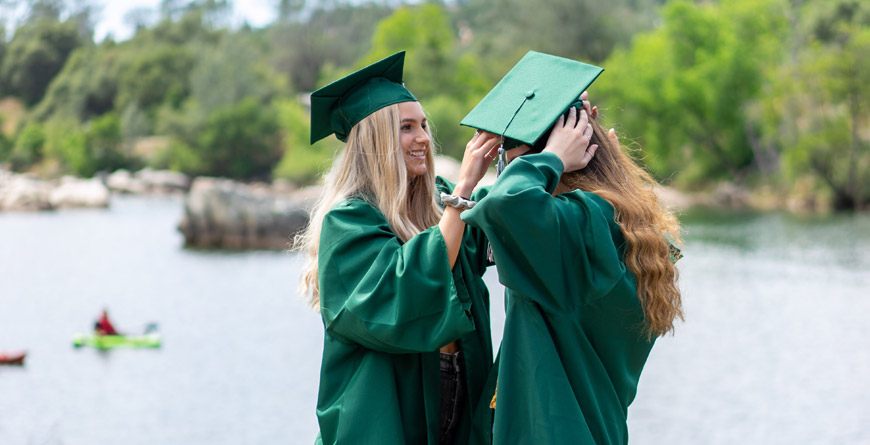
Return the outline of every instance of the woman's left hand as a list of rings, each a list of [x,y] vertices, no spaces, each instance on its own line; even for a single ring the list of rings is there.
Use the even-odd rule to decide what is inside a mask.
[[[485,174],[487,170],[497,156],[497,151],[500,140],[500,136],[484,131],[478,131],[468,143],[463,157],[459,176],[454,194],[468,198],[476,185]]]
[[[567,117],[558,119],[549,137],[544,151],[556,154],[562,162],[564,167],[564,172],[569,172],[585,168],[591,160],[598,148],[597,144],[590,145],[593,129],[589,123],[586,110],[581,108],[578,115],[578,109],[571,107]]]

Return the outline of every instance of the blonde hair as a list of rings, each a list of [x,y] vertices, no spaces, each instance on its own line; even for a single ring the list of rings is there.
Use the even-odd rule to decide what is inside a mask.
[[[609,202],[615,209],[616,218],[626,242],[625,264],[638,278],[638,297],[642,304],[645,317],[644,333],[650,338],[673,332],[675,319],[683,319],[681,294],[677,284],[678,272],[671,258],[671,250],[668,238],[679,244],[680,225],[674,214],[660,204],[653,190],[658,183],[626,153],[608,137],[607,132],[596,120],[590,120],[593,127],[592,143],[600,146],[591,162],[582,170],[563,174],[555,193],[560,193],[578,189],[597,194]]]
[[[398,105],[394,104],[376,111],[359,122],[350,130],[346,145],[334,161],[331,170],[324,176],[324,191],[311,213],[309,224],[303,232],[296,237],[295,248],[307,254],[299,285],[302,295],[310,295],[309,304],[318,310],[320,306],[318,275],[318,256],[322,224],[325,216],[337,203],[350,198],[363,199],[378,209],[384,216],[393,232],[404,242],[424,230],[437,224],[442,214],[442,209],[435,200],[434,157],[435,145],[430,133],[430,148],[426,153],[427,172],[409,180],[399,130],[401,119]]]

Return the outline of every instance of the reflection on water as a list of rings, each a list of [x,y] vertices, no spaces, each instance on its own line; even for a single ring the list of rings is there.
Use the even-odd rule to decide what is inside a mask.
[[[25,367],[0,367],[0,444],[87,444],[101,442],[132,444],[230,444],[312,443],[317,428],[314,413],[322,336],[318,315],[308,310],[294,292],[301,262],[293,254],[269,252],[227,253],[185,250],[174,227],[182,213],[179,199],[115,198],[110,210],[82,210],[32,214],[0,214],[0,351],[27,348],[30,353]],[[694,213],[685,215],[685,257],[680,263],[686,318],[674,336],[658,340],[642,377],[637,398],[628,411],[633,444],[832,443],[870,443],[870,325],[865,316],[870,312],[870,216],[799,217],[781,214]],[[120,329],[138,333],[148,322],[158,322],[165,342],[159,350],[115,350],[104,353],[71,347],[71,335],[88,329],[104,304]],[[502,325],[501,289],[494,271],[485,277],[492,290],[496,342]]]

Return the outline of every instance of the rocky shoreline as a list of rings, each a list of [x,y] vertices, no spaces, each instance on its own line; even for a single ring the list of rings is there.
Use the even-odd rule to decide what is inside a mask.
[[[198,248],[241,250],[250,249],[281,250],[291,248],[293,237],[307,225],[309,214],[320,193],[320,187],[296,188],[279,180],[269,184],[248,184],[222,178],[198,177],[192,180],[181,173],[144,169],[134,173],[124,170],[89,179],[66,177],[56,180],[41,180],[31,175],[14,173],[0,169],[0,212],[41,211],[68,208],[107,208],[112,194],[138,194],[151,195],[184,194],[184,214],[177,227],[184,236],[186,246]],[[711,192],[686,193],[667,187],[656,187],[657,196],[664,204],[679,212],[695,207],[739,209],[806,211],[818,210],[818,203],[793,198],[787,199],[768,190],[751,190],[724,183]],[[459,172],[459,162],[448,157],[437,157],[435,165],[435,173],[455,182]],[[489,174],[481,182],[481,186],[495,182],[495,174]]]
[[[244,184],[221,178],[200,177],[195,180],[184,201],[184,215],[177,228],[184,236],[186,246],[201,248],[216,248],[236,250],[251,249],[282,250],[290,248],[294,236],[308,224],[309,214],[320,193],[320,187],[293,189],[283,184]]]
[[[67,208],[105,208],[109,206],[111,193],[158,194],[186,193],[189,187],[190,181],[185,175],[173,172],[144,169],[134,173],[123,170],[119,170],[109,175],[86,178],[66,176],[56,180],[44,180],[30,174],[19,174],[0,169],[0,212],[18,212],[43,211]]]
[[[122,170],[89,179],[66,177],[56,180],[43,180],[29,174],[19,174],[0,169],[0,212],[18,212],[49,211],[68,208],[109,208],[112,194],[161,195],[184,194],[184,215],[177,228],[183,234],[187,247],[240,250],[251,249],[282,250],[290,247],[293,236],[307,225],[309,212],[320,193],[318,187],[298,189],[279,181],[272,184],[246,184],[223,178],[198,177],[192,180],[185,175],[175,172],[144,169],[134,173]]]

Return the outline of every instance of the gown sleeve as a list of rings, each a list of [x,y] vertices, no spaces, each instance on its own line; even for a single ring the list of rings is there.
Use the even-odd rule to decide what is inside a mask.
[[[360,200],[348,200],[332,209],[324,218],[321,234],[319,257],[319,279],[322,316],[327,334],[340,341],[387,353],[413,353],[433,351],[474,330],[471,312],[471,301],[460,272],[451,272],[444,239],[437,225],[416,235],[404,243],[393,233],[384,217],[376,208]]]
[[[486,272],[486,268],[494,264],[488,260],[487,250],[488,244],[484,233],[481,229],[471,226],[467,226],[463,238],[461,255],[467,256],[473,272],[476,276],[482,276]],[[452,194],[456,184],[436,175],[436,186],[439,194],[444,193]],[[492,186],[480,186],[475,188],[470,197],[471,201],[481,201],[489,192]]]
[[[473,209],[463,212],[462,217],[469,225],[481,228],[491,244],[500,280],[505,286],[535,301],[548,311],[573,311],[576,305],[589,303],[609,293],[625,274],[625,268],[611,232],[613,217],[612,208],[605,200],[594,194],[578,191],[552,196],[563,169],[561,161],[551,152],[518,157],[508,166],[489,192]]]

